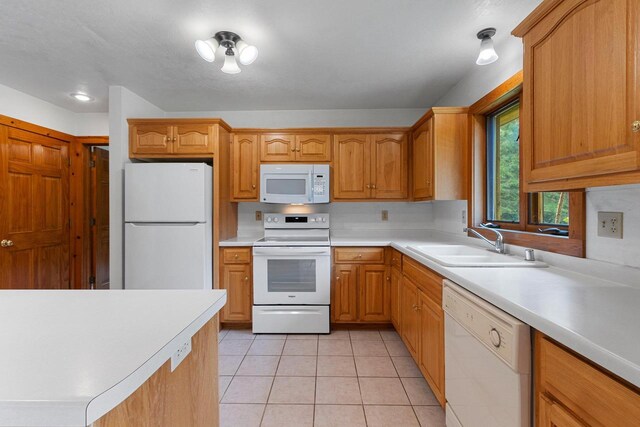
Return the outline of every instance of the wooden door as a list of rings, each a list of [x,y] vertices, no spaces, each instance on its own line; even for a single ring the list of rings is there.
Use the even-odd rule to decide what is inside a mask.
[[[382,322],[386,322],[390,320],[390,278],[388,268],[384,265],[362,265],[359,269],[359,321]]]
[[[560,181],[569,178],[595,177],[617,172],[634,171],[640,168],[640,132],[633,132],[633,122],[640,120],[640,58],[638,42],[640,27],[640,6],[637,0],[574,0],[561,2],[526,33],[523,39],[525,48],[522,116],[520,132],[523,157],[524,191],[532,191],[528,184],[536,184],[534,191],[591,187],[588,181],[574,183]]]
[[[435,395],[442,405],[445,401],[444,390],[444,313],[441,307],[420,291],[419,294],[420,331],[419,336],[419,366]]]
[[[259,188],[259,170],[258,147],[258,134],[235,134],[233,138],[232,155],[232,199],[237,200],[258,200]]]
[[[169,124],[139,124],[130,126],[130,133],[131,153],[136,154],[166,154],[173,153],[172,128]]]
[[[109,271],[109,153],[107,150],[97,147],[93,147],[92,154],[92,171],[91,175],[92,179],[91,191],[92,215],[91,227],[92,235],[92,272],[90,282],[91,288],[100,289],[109,289],[110,276]]]
[[[419,344],[419,338],[420,316],[418,310],[419,299],[417,286],[411,280],[404,276],[402,282],[401,299],[402,297],[402,313],[401,317],[402,325],[401,331],[403,340],[414,359],[417,359]]]
[[[173,127],[172,133],[173,153],[180,154],[213,154],[214,141],[213,126],[206,124],[181,124]]]
[[[414,133],[413,148],[413,197],[417,199],[431,199],[434,197],[433,186],[433,141],[434,137],[433,132],[433,125],[434,119],[430,118]]]
[[[372,196],[377,199],[405,199],[408,195],[408,144],[406,134],[388,134],[386,135],[374,135],[371,152],[372,156],[372,168],[371,172],[372,180]]]
[[[331,153],[330,134],[317,134],[315,135],[295,135],[296,159],[297,161],[310,162],[327,162],[331,160]]]
[[[332,292],[332,299],[331,303],[332,317],[335,322],[352,322],[358,320],[357,302],[358,294],[357,290],[358,284],[358,266],[346,264],[336,264],[334,268],[335,277]]]
[[[396,268],[391,268],[391,272],[390,279],[391,277],[390,292],[390,315],[391,321],[394,326],[399,333],[401,333],[401,286],[402,274],[400,270]]]
[[[69,235],[69,208],[68,143],[45,136],[0,125],[0,238],[3,242],[0,252],[0,289],[65,289],[70,287]]]
[[[538,397],[537,418],[536,427],[587,427],[587,424],[584,424],[576,418],[567,410],[559,404],[553,401],[543,394],[539,393]]]
[[[267,162],[285,162],[294,161],[296,157],[295,136],[288,134],[261,134],[260,151],[260,160]]]
[[[350,135],[338,135],[334,136],[334,169],[332,177],[332,181],[333,195],[334,199],[365,199],[371,197],[371,154],[370,143],[371,139],[369,135],[354,134]]]
[[[227,302],[222,311],[221,321],[251,321],[252,307],[252,273],[250,264],[224,264],[222,267],[222,279],[220,284],[221,288],[227,290]]]

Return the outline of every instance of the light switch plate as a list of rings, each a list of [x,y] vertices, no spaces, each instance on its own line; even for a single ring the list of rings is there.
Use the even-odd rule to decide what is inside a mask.
[[[190,337],[186,342],[182,343],[178,349],[171,357],[171,372],[173,372],[178,366],[187,356],[191,352],[192,346]]]
[[[381,213],[381,217],[382,221],[388,221],[388,210],[382,210]]]
[[[621,239],[623,238],[623,212],[598,212],[598,237],[605,237]]]

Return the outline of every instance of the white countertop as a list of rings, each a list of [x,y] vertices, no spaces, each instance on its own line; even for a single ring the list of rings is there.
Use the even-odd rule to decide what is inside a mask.
[[[7,291],[0,292],[0,341],[2,348],[0,355],[0,426],[87,426],[122,402],[168,360],[182,342],[191,337],[222,308],[226,301],[226,290],[200,291],[153,291],[149,290],[105,291]]]
[[[564,257],[547,253],[547,258],[564,261],[563,268],[553,267],[554,262],[542,259],[553,266],[546,268],[450,268],[444,267],[411,251],[407,247],[427,243],[462,243],[461,238],[457,236],[448,237],[443,233],[414,232],[405,230],[394,233],[384,232],[353,232],[348,235],[331,236],[331,246],[391,246],[456,283],[573,350],[640,388],[640,270],[595,261]],[[613,276],[628,284],[614,282],[606,279]]]

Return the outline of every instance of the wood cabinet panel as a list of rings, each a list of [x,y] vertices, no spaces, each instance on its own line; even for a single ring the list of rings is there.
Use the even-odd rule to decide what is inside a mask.
[[[332,319],[335,322],[353,322],[358,320],[357,297],[358,299],[358,265],[336,264],[334,267],[334,274],[335,278],[333,282],[331,303]]]
[[[445,404],[444,381],[444,312],[440,305],[431,300],[432,299],[420,291],[420,327],[419,354],[418,365],[424,376],[441,405]]]
[[[260,160],[266,162],[285,162],[294,161],[296,155],[295,136],[290,134],[262,134],[260,137]]]
[[[331,149],[330,134],[316,134],[308,135],[296,135],[295,138],[296,160],[306,162],[327,162],[331,160]]]
[[[259,177],[258,138],[258,134],[235,134],[233,138],[231,166],[232,180],[232,199],[245,201],[252,200],[258,201],[259,191]]]
[[[390,289],[390,315],[391,321],[397,331],[401,332],[401,315],[402,311],[401,300],[402,274],[398,268],[392,267],[390,275],[391,280]]]
[[[166,123],[159,124],[138,124],[130,126],[130,136],[131,152],[134,154],[169,154],[173,152],[172,137],[172,126]]]
[[[430,118],[414,133],[413,140],[413,197],[417,199],[429,199],[433,198],[433,123],[434,119]]]
[[[236,248],[230,247],[224,248],[222,252],[223,256],[223,262],[226,264],[246,264],[251,262],[251,248],[247,247],[238,247]]]
[[[390,318],[390,277],[388,272],[388,268],[384,265],[364,265],[359,267],[359,320],[363,321],[380,322],[388,322]]]
[[[378,199],[402,199],[408,197],[408,144],[406,134],[385,134],[373,136],[371,153],[372,159],[371,173],[372,185],[372,197]]]
[[[588,427],[577,419],[567,410],[558,403],[553,401],[545,395],[540,394],[537,401],[538,405],[538,420],[537,427]]]
[[[419,299],[419,291],[415,283],[405,275],[402,280],[401,297],[402,301],[401,305],[402,309],[401,322],[401,336],[409,351],[415,360],[418,360],[420,326]]]
[[[640,425],[640,390],[617,379],[607,372],[560,346],[538,332],[536,332],[534,344],[534,365],[537,399],[538,404],[542,403],[542,408],[537,408],[536,425],[541,426],[556,425],[560,427],[579,425],[573,424],[571,419],[563,416],[567,409],[588,426],[605,426]]]
[[[370,135],[355,134],[350,135],[338,135],[334,136],[334,170],[332,176],[332,186],[334,199],[364,199],[371,198],[371,176],[370,143],[371,139]]]
[[[227,302],[222,310],[221,319],[223,322],[236,321],[242,321],[246,322],[251,321],[252,316],[252,282],[251,278],[252,270],[251,265],[247,264],[224,264],[222,267],[222,274],[220,287],[227,290]]]
[[[383,264],[385,261],[385,248],[381,247],[338,247],[334,249],[335,263],[378,263]]]
[[[637,76],[640,65],[638,40],[640,23],[640,5],[634,0],[589,1],[585,0],[566,0],[542,3],[513,33],[524,38],[524,65],[523,98],[520,131],[523,160],[524,191],[582,188],[587,182],[582,178],[593,178],[591,186],[616,184],[615,178],[606,175],[623,172],[637,172],[640,167],[640,132],[633,132],[632,123],[640,119],[640,81]]]
[[[436,273],[420,264],[416,261],[406,256],[403,259],[403,274],[412,279],[417,286],[437,304],[441,306],[442,300],[442,277]]]
[[[181,124],[173,127],[172,131],[173,153],[180,154],[213,154],[214,148],[214,136],[210,125],[206,124]]]
[[[389,251],[389,262],[391,266],[397,268],[401,270],[402,268],[402,253],[395,249],[391,248]]]

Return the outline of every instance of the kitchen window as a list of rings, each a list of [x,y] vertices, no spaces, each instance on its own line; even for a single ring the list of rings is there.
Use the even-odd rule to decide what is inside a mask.
[[[519,140],[521,100],[522,74],[518,73],[470,107],[469,111],[472,119],[471,164],[472,189],[469,204],[469,225],[491,239],[495,238],[494,234],[483,230],[477,226],[481,224],[502,230],[507,243],[576,256],[584,256],[585,197],[583,191],[524,193],[521,165],[522,159]]]

